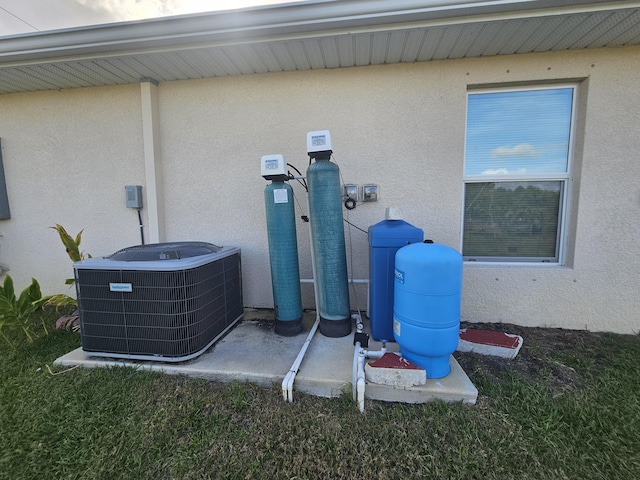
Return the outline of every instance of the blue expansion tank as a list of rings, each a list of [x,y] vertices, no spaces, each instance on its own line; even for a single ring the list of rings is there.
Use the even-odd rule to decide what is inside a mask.
[[[423,230],[412,225],[403,220],[384,220],[368,228],[369,251],[369,315],[372,335],[374,339],[393,341],[393,312],[395,255],[400,248],[412,243],[419,243],[423,241],[424,235]]]
[[[463,260],[459,252],[447,246],[433,243],[416,243],[402,248],[397,252],[395,262],[394,299],[394,316],[393,325],[394,335],[403,357],[426,370],[427,378],[442,378],[450,373],[449,357],[457,348],[459,337]]]

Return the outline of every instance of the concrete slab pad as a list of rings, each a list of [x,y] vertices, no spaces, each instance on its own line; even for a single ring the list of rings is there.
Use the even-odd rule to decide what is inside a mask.
[[[300,351],[315,320],[315,312],[306,312],[304,332],[294,337],[282,337],[273,332],[273,312],[247,309],[243,320],[205,353],[193,360],[177,364],[171,363],[91,357],[79,348],[57,359],[54,364],[65,366],[79,365],[89,368],[111,366],[131,366],[171,374],[179,374],[197,378],[227,382],[235,381],[255,383],[268,388],[274,384],[280,386]],[[309,346],[294,383],[294,391],[325,397],[335,397],[344,392],[351,394],[352,371],[354,348],[352,335],[340,338],[328,338],[317,332]],[[428,379],[425,385],[409,387],[393,387],[368,383],[365,392],[365,398],[394,402],[423,403],[437,399],[452,402],[476,403],[478,391],[452,356],[451,359],[452,373],[443,379]],[[389,351],[399,351],[396,343],[390,343],[386,345]],[[372,341],[368,349],[375,350],[381,347],[379,342]]]

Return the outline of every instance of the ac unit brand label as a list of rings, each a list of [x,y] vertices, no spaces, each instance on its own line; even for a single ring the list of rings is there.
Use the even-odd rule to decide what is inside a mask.
[[[396,281],[401,284],[404,284],[404,272],[394,269],[394,273]]]
[[[132,284],[130,283],[110,283],[109,286],[110,291],[115,292],[132,292]]]

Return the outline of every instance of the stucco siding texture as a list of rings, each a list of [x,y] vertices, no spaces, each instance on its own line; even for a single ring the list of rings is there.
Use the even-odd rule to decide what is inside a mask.
[[[32,276],[39,281],[45,294],[64,293],[75,295],[75,291],[64,284],[64,280],[73,276],[72,265],[56,232],[48,227],[60,223],[73,235],[84,229],[81,248],[94,256],[108,254],[126,245],[139,243],[138,219],[135,210],[125,209],[124,185],[141,183],[144,179],[142,152],[139,86],[80,89],[0,96],[0,125],[5,173],[12,219],[0,221],[0,262],[8,266],[17,289],[25,288]]]
[[[304,173],[307,167],[306,132],[328,128],[344,183],[380,185],[378,202],[362,204],[344,216],[363,230],[383,219],[386,207],[401,207],[405,220],[425,230],[425,238],[461,249],[466,94],[469,87],[575,81],[580,84],[576,149],[567,266],[464,265],[462,320],[635,333],[640,330],[637,239],[640,233],[640,169],[637,153],[640,149],[640,99],[637,76],[640,66],[640,47],[510,56],[284,73],[274,73],[161,83],[158,88],[160,120],[160,152],[164,182],[164,205],[167,240],[201,240],[242,248],[245,306],[272,307],[263,195],[266,182],[260,176],[260,156],[279,152]],[[139,85],[0,96],[0,131],[13,219],[0,221],[0,259],[21,286],[36,276],[48,294],[65,290],[64,279],[71,275],[70,264],[50,225],[61,223],[74,233],[85,228],[83,247],[93,254],[106,254],[140,241],[135,212],[124,207],[124,184],[145,184]],[[368,235],[345,224],[349,270],[354,278],[368,278]],[[297,223],[302,278],[311,278],[308,224]],[[366,310],[366,286],[355,286],[351,307]],[[308,214],[303,187],[292,181],[297,198],[296,215]],[[306,307],[313,307],[312,287],[303,287]]]

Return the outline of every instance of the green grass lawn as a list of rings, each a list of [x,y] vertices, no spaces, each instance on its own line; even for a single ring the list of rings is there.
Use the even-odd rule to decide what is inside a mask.
[[[537,377],[523,375],[508,362],[488,373],[479,367],[466,371],[481,392],[477,406],[437,403],[422,405],[391,404],[367,401],[365,414],[361,414],[350,398],[324,399],[297,393],[295,404],[284,403],[279,385],[267,390],[248,384],[221,384],[122,368],[65,371],[51,366],[54,359],[80,345],[78,333],[54,331],[29,345],[14,334],[15,351],[0,343],[0,479],[254,479],[328,479],[332,478],[409,479],[414,478],[475,479],[640,479],[640,336],[599,335],[588,344],[573,342],[569,331],[565,348],[544,355]],[[571,389],[558,389],[554,368],[559,363],[574,373]],[[537,345],[524,343],[522,358]]]

